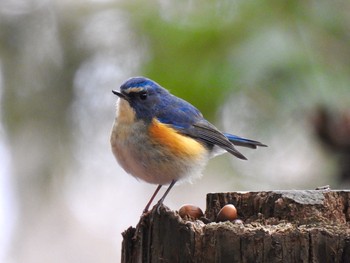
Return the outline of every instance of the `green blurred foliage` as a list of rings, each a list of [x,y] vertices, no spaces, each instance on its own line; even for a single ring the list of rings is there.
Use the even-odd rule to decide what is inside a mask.
[[[312,102],[320,101],[326,103],[340,99],[343,105],[350,102],[342,95],[348,92],[349,74],[349,57],[350,51],[349,38],[350,26],[348,12],[350,4],[344,1],[332,2],[322,1],[163,1],[134,1],[127,6],[134,30],[138,32],[141,41],[147,45],[148,59],[143,65],[144,74],[156,80],[180,96],[191,101],[212,118],[215,111],[229,93],[241,90],[247,90],[255,96],[270,96],[276,105],[273,111],[281,105],[295,107],[307,107]],[[332,91],[336,87],[337,93],[334,98]]]

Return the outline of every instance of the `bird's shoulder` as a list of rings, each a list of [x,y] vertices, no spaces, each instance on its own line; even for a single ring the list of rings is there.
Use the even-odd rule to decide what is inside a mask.
[[[169,97],[164,100],[157,110],[156,116],[157,120],[164,124],[170,125],[174,128],[182,130],[182,129],[186,129],[190,127],[194,124],[203,120],[203,116],[199,110],[191,104],[184,100],[173,95],[169,94]]]

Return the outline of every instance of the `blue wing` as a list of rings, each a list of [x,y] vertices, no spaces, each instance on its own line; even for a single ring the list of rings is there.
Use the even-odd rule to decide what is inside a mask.
[[[162,104],[158,106],[156,116],[159,121],[163,123],[171,125],[174,128],[181,131],[190,128],[193,124],[202,120],[203,116],[199,110],[189,103],[179,98],[169,94],[169,96],[163,98]]]
[[[170,125],[179,132],[203,142],[211,151],[215,145],[221,148],[241,159],[247,159],[238,151],[237,151],[232,142],[212,124],[205,120],[199,110],[187,102],[181,99],[169,94],[170,97],[164,99],[162,104],[158,106],[156,117],[161,122]]]

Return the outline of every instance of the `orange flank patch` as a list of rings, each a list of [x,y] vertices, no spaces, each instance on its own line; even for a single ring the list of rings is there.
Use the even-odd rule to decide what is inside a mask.
[[[158,143],[165,146],[167,148],[175,155],[182,155],[195,157],[200,156],[205,153],[206,149],[202,144],[191,138],[180,134],[174,129],[168,125],[162,123],[157,120],[153,120],[153,121],[149,129],[151,139],[152,138]]]

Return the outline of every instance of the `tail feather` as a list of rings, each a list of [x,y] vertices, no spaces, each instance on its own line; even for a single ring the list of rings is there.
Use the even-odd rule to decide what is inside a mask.
[[[235,145],[237,146],[241,146],[249,148],[255,149],[259,146],[260,147],[266,147],[268,146],[262,143],[257,141],[244,138],[234,135],[225,133],[224,134],[228,139],[231,142]]]

